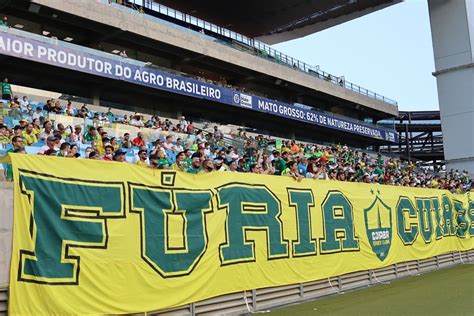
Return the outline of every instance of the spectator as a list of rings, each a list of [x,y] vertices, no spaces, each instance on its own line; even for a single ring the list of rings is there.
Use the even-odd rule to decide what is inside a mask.
[[[145,150],[139,150],[138,154],[138,158],[139,158],[136,163],[137,165],[142,166],[148,166],[147,159],[147,151]]]
[[[117,142],[116,138],[114,137],[113,136],[110,140],[110,144],[114,149],[114,151],[118,150],[120,147],[120,146]]]
[[[41,108],[42,107],[37,107],[34,112],[32,116],[33,119],[38,119],[38,120],[42,118],[43,118],[43,114]]]
[[[215,139],[221,139],[223,136],[222,132],[219,130],[217,126],[214,126],[214,131],[213,135]]]
[[[184,150],[184,149],[181,138],[179,138],[176,140],[176,144],[174,150],[179,152],[183,152]]]
[[[8,78],[4,78],[2,85],[2,99],[10,101],[12,98],[13,92],[10,84]]]
[[[72,158],[80,158],[79,149],[78,145],[76,144],[71,144],[70,146],[70,150],[67,157]]]
[[[301,158],[297,166],[298,172],[301,176],[306,177],[307,167],[308,163],[308,159],[306,157],[302,157],[304,158]]]
[[[185,116],[181,116],[179,123],[179,128],[180,132],[186,133],[185,132],[187,131],[188,123],[185,118]]]
[[[215,171],[228,171],[228,166],[222,162],[224,162],[224,159],[220,156],[219,156],[215,158],[213,164],[214,162],[214,167]]]
[[[59,100],[56,100],[53,105],[52,109],[51,110],[52,112],[58,114],[62,114],[64,112],[63,109],[60,104]]]
[[[100,160],[100,156],[98,152],[94,151],[91,151],[88,156],[89,159],[98,160]]]
[[[188,134],[192,134],[194,133],[194,129],[193,122],[191,121],[189,121],[189,123],[186,129],[186,133]]]
[[[6,125],[0,124],[0,144],[5,145],[10,143],[10,134]]]
[[[22,113],[20,109],[19,104],[15,102],[11,102],[10,105],[10,110],[8,113],[8,115],[14,119],[21,119],[22,115]]]
[[[94,141],[96,142],[100,140],[100,136],[98,133],[96,128],[92,126],[91,126],[88,131],[84,136],[84,140],[87,142],[91,142]]]
[[[163,169],[169,169],[170,165],[170,163],[168,159],[166,159],[165,153],[162,151],[158,151],[156,155],[157,155],[158,159],[158,168]]]
[[[213,163],[211,159],[205,159],[202,163],[202,168],[199,172],[199,174],[208,173],[214,171],[214,167]]]
[[[114,117],[114,114],[112,112],[112,108],[109,107],[107,112],[106,115],[106,116],[110,117]]]
[[[21,111],[25,113],[28,113],[30,104],[27,98],[27,96],[23,96],[19,101]]]
[[[109,119],[106,114],[105,112],[102,112],[100,119],[100,120],[103,124],[107,124],[109,123]]]
[[[68,102],[66,106],[65,114],[69,116],[74,116],[74,109],[71,101],[68,101]]]
[[[283,150],[280,157],[278,151],[274,151],[273,154],[275,158],[275,174],[277,175],[281,175],[283,171],[287,168],[287,166],[289,151],[289,150],[284,149],[286,150]]]
[[[191,157],[191,164],[186,171],[187,172],[193,174],[197,174],[202,170],[201,159],[200,160],[201,156],[197,153],[194,153]]]
[[[8,17],[6,16],[4,16],[2,20],[0,22],[0,26],[8,27],[9,26],[8,21]]]
[[[144,124],[142,120],[142,116],[136,113],[135,114],[132,118],[129,124],[133,126],[140,127],[138,128],[144,127]]]
[[[37,135],[37,138],[42,140],[46,140],[48,137],[53,135],[53,130],[52,125],[50,121],[45,121],[43,124],[43,131]]]
[[[177,171],[181,171],[185,172],[188,167],[188,163],[186,160],[186,155],[184,151],[180,151],[176,156],[176,162],[171,165],[171,169]]]
[[[72,127],[70,126],[69,125],[67,130],[62,123],[59,123],[55,132],[53,133],[58,134],[59,134],[62,140],[64,140],[68,138],[70,134],[68,131],[69,128],[69,131]]]
[[[27,125],[23,132],[23,140],[27,146],[30,146],[38,141],[36,136],[34,133],[34,127],[31,123]]]
[[[137,147],[144,146],[145,144],[145,140],[143,138],[143,134],[140,132],[138,132],[137,135],[137,137],[133,139],[133,145]]]
[[[288,176],[298,181],[301,181],[303,178],[298,172],[297,164],[296,161],[291,161],[287,163],[287,167],[283,170],[282,175],[283,176]]]
[[[68,157],[69,155],[70,150],[71,146],[68,142],[64,142],[60,145],[59,152],[57,154],[58,157]]]
[[[0,101],[0,114],[2,117],[3,120],[3,116],[7,116],[8,114],[8,110],[9,109],[5,108],[5,103],[2,101]]]
[[[128,148],[128,149],[132,148],[132,142],[130,140],[130,134],[128,133],[124,133],[124,134],[121,141],[122,147],[123,148]]]
[[[51,149],[47,149],[44,153],[45,156],[57,156],[57,151],[55,149],[49,148]]]
[[[121,149],[120,149],[116,151],[113,156],[113,160],[117,162],[123,162],[127,161],[125,159],[126,152]]]
[[[70,131],[69,140],[71,143],[82,144],[80,143],[85,143],[84,138],[82,134],[82,128],[80,125],[76,125],[73,130],[71,126],[68,127],[70,127]]]
[[[106,145],[104,149],[105,149],[105,151],[104,155],[103,160],[108,161],[113,161],[114,155],[114,147],[110,145]]]
[[[255,163],[254,163],[250,165],[250,172],[254,174],[261,174],[261,166]]]
[[[44,155],[47,150],[51,149],[57,151],[60,149],[57,147],[57,138],[54,136],[48,136],[46,140],[46,145],[42,146],[37,154]]]
[[[173,143],[173,136],[171,135],[167,135],[165,141],[162,146],[166,150],[174,150],[175,148],[174,144]]]
[[[229,171],[232,172],[237,172],[237,167],[236,160],[232,160],[234,161],[231,161],[228,163],[229,167]]]

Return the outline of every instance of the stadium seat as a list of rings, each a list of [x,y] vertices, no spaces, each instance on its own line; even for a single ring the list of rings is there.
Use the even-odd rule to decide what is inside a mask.
[[[168,160],[171,163],[175,163],[176,161],[176,156],[177,152],[175,151],[170,150],[166,150],[165,152]]]
[[[4,119],[4,124],[10,128],[13,128],[14,127],[12,118],[8,116],[5,116]]]
[[[29,154],[38,154],[39,150],[40,152],[41,147],[37,146],[26,146],[25,149],[26,153]]]

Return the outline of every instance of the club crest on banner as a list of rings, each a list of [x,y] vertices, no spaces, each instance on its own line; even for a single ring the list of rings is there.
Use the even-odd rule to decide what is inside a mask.
[[[364,220],[365,220],[367,236],[372,249],[381,262],[387,257],[390,249],[392,238],[392,220],[391,209],[381,198],[381,194],[378,188],[375,192],[372,188],[371,193],[376,196],[372,203],[368,208],[364,209]]]

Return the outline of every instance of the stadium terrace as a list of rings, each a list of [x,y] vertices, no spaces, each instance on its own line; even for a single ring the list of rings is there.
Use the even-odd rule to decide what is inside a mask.
[[[336,144],[329,146],[307,143],[299,143],[294,140],[282,140],[262,135],[247,136],[244,131],[235,131],[225,135],[216,125],[211,129],[201,129],[191,122],[182,117],[173,124],[170,119],[161,119],[155,115],[146,120],[144,115],[131,112],[124,115],[114,115],[111,108],[101,113],[90,111],[86,105],[75,109],[70,101],[64,107],[59,100],[49,100],[42,106],[36,102],[31,102],[26,98],[13,97],[11,101],[6,100],[0,104],[0,112],[5,116],[0,116],[0,142],[8,152],[36,153],[42,155],[54,155],[69,158],[80,158],[135,163],[148,168],[167,169],[196,174],[215,172],[239,172],[288,176],[300,182],[302,178],[385,184],[391,185],[447,189],[454,193],[468,192],[472,186],[472,180],[467,172],[463,171],[438,172],[421,169],[412,163]],[[113,125],[133,126],[135,130],[128,132],[117,133]],[[76,119],[79,124],[66,126],[67,117]],[[12,180],[11,168],[5,167],[6,178]],[[355,123],[349,123],[352,129],[364,129]],[[268,108],[279,107],[276,103],[267,103]],[[164,80],[164,84],[179,84],[170,80]]]
[[[464,58],[472,40],[468,1],[428,0],[423,10],[408,10],[418,16],[410,22],[430,24],[434,61],[434,69],[424,69],[419,61],[405,67],[400,81],[387,73],[401,61],[384,51],[391,49],[369,33],[390,22],[389,18],[377,19],[377,11],[398,15],[391,23],[397,23],[407,16],[398,0],[306,1],[272,1],[236,2],[165,0],[0,0],[0,57],[3,75],[0,79],[0,315],[251,315],[290,305],[282,315],[361,311],[366,314],[395,313],[468,314],[474,307],[470,294],[474,286],[466,281],[474,271],[474,193],[472,136],[461,127],[471,126],[469,110],[458,110],[472,103],[470,64]],[[371,39],[370,47],[359,41],[370,54],[353,54],[332,36],[322,36],[315,47],[309,38],[293,43],[305,62],[281,52],[275,44],[320,32],[344,23],[345,33]],[[333,63],[359,65],[366,82],[377,81],[380,91],[410,85],[426,102],[411,97],[411,111],[399,107],[397,101],[351,82],[354,74],[340,69],[334,75],[322,69]],[[346,303],[317,301],[308,308],[294,304],[360,289]],[[436,95],[420,82],[420,72],[437,81],[439,110],[427,110],[415,104],[436,104]],[[410,39],[422,27],[405,25],[398,40]],[[420,285],[432,275],[443,276],[446,282],[434,281]],[[314,51],[323,51],[335,60],[320,60]],[[409,288],[391,283],[405,277]],[[350,20],[362,21],[362,33]],[[437,270],[459,265],[448,274]],[[414,96],[401,90],[397,98]],[[434,270],[431,275],[411,278]],[[400,10],[385,9],[399,4]]]

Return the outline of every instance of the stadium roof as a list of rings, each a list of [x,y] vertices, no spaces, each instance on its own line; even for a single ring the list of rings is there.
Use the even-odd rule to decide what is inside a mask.
[[[348,21],[397,3],[402,0],[258,0],[242,0],[229,2],[218,0],[161,0],[154,1],[182,12],[202,19],[250,37],[256,38],[270,44],[281,42],[308,35]]]

